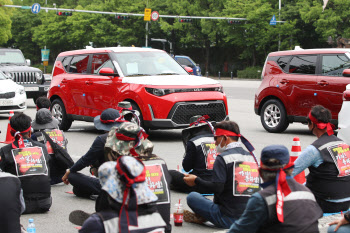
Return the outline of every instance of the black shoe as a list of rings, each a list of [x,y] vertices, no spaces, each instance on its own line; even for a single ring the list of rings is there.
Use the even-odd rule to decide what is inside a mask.
[[[89,218],[90,214],[85,212],[81,210],[76,210],[72,211],[69,215],[69,221],[74,224],[80,226],[82,226],[85,221],[85,220]]]

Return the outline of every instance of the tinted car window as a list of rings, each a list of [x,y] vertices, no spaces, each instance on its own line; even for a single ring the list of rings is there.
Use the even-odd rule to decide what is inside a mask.
[[[191,67],[193,67],[193,65],[188,59],[184,58],[177,58],[177,60],[179,64]]]
[[[323,75],[332,76],[337,76],[341,77],[344,69],[349,69],[350,67],[350,63],[348,58],[344,55],[324,55],[322,59],[322,73]]]
[[[281,69],[282,69],[287,72],[288,72],[287,67],[288,61],[290,60],[290,56],[283,56],[285,57],[280,57],[277,61],[277,62]]]
[[[63,65],[66,71],[68,71],[69,64],[72,58],[71,56],[69,57],[65,57],[62,62]]]
[[[111,60],[110,59],[108,55],[109,54],[94,54],[92,60],[92,70],[93,74],[98,74],[101,69],[104,68],[113,68],[111,69],[115,70]]]
[[[89,59],[89,55],[82,55],[78,56],[74,56],[70,64],[69,71],[69,72],[74,73],[87,73],[88,63]]]
[[[316,55],[312,55],[308,56],[294,56],[291,61],[290,64],[289,69],[289,73],[311,74],[315,74],[317,57]]]

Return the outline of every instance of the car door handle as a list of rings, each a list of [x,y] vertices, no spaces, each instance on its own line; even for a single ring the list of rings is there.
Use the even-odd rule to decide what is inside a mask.
[[[88,85],[92,85],[94,83],[91,81],[85,81],[85,84]]]
[[[66,79],[62,79],[61,82],[62,84],[66,84],[67,82],[67,80]]]
[[[290,82],[289,81],[285,79],[283,79],[279,82],[282,84],[286,84]]]
[[[325,86],[329,85],[329,83],[323,80],[317,83],[317,84],[321,86]]]

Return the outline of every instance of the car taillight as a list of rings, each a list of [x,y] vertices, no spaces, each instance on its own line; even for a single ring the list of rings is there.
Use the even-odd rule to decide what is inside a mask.
[[[345,92],[344,90],[343,96],[343,100],[346,101],[350,101],[350,90],[346,90]]]

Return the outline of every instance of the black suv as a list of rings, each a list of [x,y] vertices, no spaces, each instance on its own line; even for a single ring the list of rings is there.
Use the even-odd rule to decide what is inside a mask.
[[[17,49],[5,48],[0,48],[0,69],[7,77],[11,79],[18,84],[24,86],[27,96],[27,98],[33,98],[34,102],[39,96],[46,96],[50,85],[49,81],[45,83],[45,79],[43,74],[41,70],[37,68],[30,67],[30,60],[25,60],[21,50]]]

